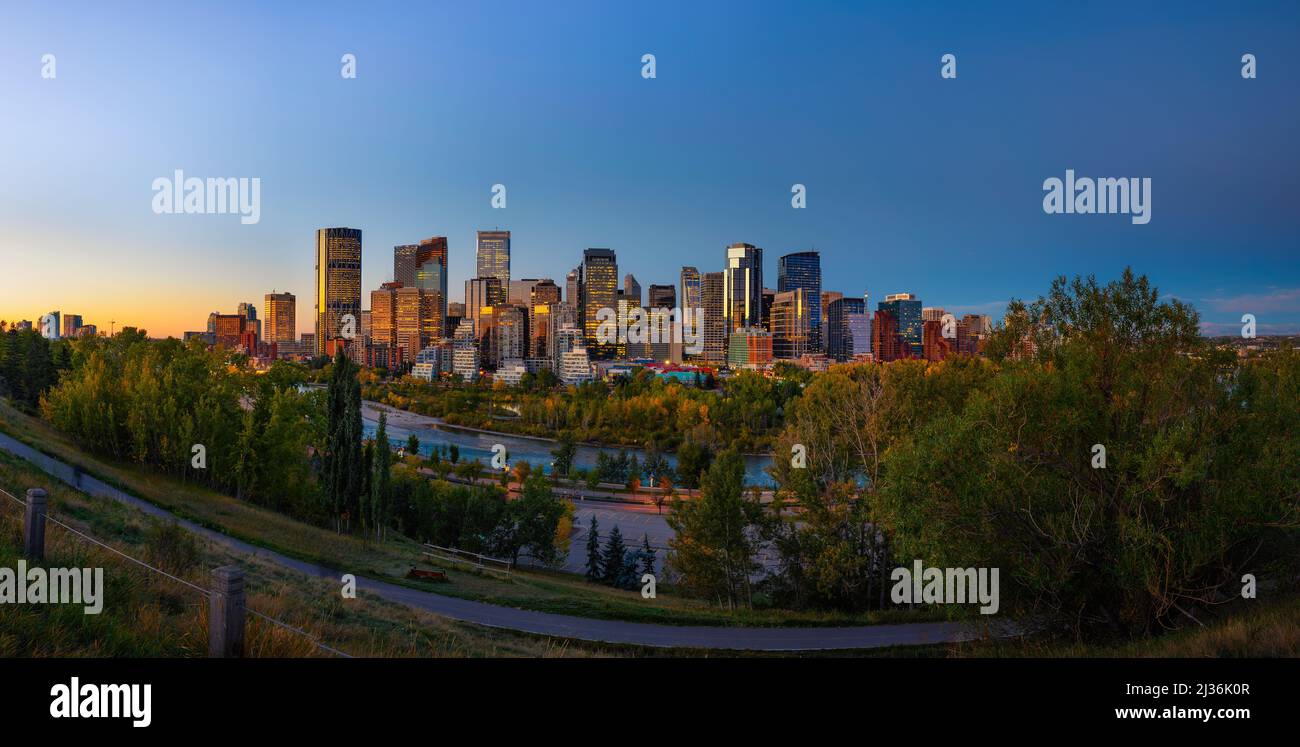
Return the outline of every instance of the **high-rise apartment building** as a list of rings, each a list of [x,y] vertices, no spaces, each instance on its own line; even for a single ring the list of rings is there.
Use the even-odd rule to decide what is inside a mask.
[[[723,289],[723,310],[728,331],[749,327],[759,326],[762,322],[762,304],[761,299],[763,287],[762,264],[762,249],[746,243],[737,243],[727,247]]]
[[[615,251],[608,248],[590,248],[585,250],[582,271],[582,323],[588,350],[596,357],[613,357],[618,350],[615,344],[600,345],[597,341],[597,332],[600,322],[599,316],[603,308],[617,314],[617,260]]]
[[[324,355],[330,342],[343,337],[345,316],[352,315],[354,324],[358,326],[361,307],[361,277],[362,233],[360,229],[339,227],[319,229],[317,235],[316,269],[315,336],[317,355]]]
[[[510,230],[477,231],[477,278],[494,277],[498,279],[503,292],[509,288],[510,278],[511,238]]]
[[[778,259],[778,294],[799,289],[806,291],[806,299],[808,303],[809,333],[807,352],[818,352],[823,350],[822,330],[822,276],[819,251],[805,251],[784,255]]]
[[[296,341],[297,337],[296,326],[296,297],[291,293],[277,293],[273,292],[264,296],[264,330],[263,339],[268,342],[279,343]]]

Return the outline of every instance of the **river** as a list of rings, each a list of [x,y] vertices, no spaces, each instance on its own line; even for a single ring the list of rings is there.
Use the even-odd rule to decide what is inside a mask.
[[[494,444],[505,445],[511,463],[521,459],[546,472],[550,471],[555,441],[518,436],[502,433],[473,431],[443,424],[438,419],[392,408],[375,402],[366,401],[362,411],[365,436],[369,439],[375,435],[379,410],[389,413],[388,429],[390,442],[395,446],[403,444],[412,433],[420,440],[420,453],[427,457],[435,446],[447,449],[453,444],[457,446],[462,460],[471,461],[477,458],[486,465],[492,460]],[[771,463],[771,456],[748,455],[744,457],[746,470],[746,484],[768,488],[775,484],[765,470]],[[595,467],[598,454],[602,451],[616,457],[620,449],[578,444],[575,450],[574,469],[591,469]],[[644,457],[643,450],[631,447],[623,449],[641,461]],[[665,454],[666,460],[676,468],[675,454]]]

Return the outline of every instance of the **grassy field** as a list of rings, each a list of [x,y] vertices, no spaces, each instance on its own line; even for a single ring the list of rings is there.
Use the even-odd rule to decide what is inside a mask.
[[[507,578],[448,565],[448,582],[435,584],[404,578],[411,565],[427,563],[417,543],[394,532],[385,543],[370,542],[298,521],[268,509],[134,465],[111,462],[88,454],[43,420],[25,414],[0,401],[0,430],[40,451],[80,468],[87,474],[151,502],[175,514],[228,535],[303,560],[440,594],[526,609],[603,619],[682,625],[797,626],[861,625],[938,619],[934,612],[905,610],[857,615],[766,609],[727,611],[698,600],[677,596],[670,587],[660,584],[656,600],[644,600],[638,591],[626,591],[590,583],[572,574],[531,569],[519,570]]]
[[[585,645],[459,623],[397,605],[364,593],[351,600],[343,599],[336,584],[308,578],[254,558],[231,556],[224,547],[191,538],[193,553],[158,554],[159,522],[138,510],[54,484],[39,470],[9,455],[0,453],[0,485],[21,498],[28,487],[42,486],[49,490],[50,514],[126,554],[148,561],[198,586],[207,587],[209,569],[237,561],[245,568],[249,608],[304,630],[318,640],[354,656],[515,656],[538,657],[627,654],[619,649]],[[169,657],[207,656],[206,599],[198,592],[92,544],[53,524],[47,525],[46,567],[101,567],[105,569],[104,607],[100,615],[86,615],[78,605],[0,605],[0,657],[24,656]],[[246,623],[247,655],[274,657],[333,656],[302,635],[286,630],[250,615]],[[0,495],[0,566],[14,567],[20,556],[23,507]]]
[[[355,656],[448,657],[734,656],[738,654],[680,649],[653,649],[572,642],[454,622],[363,593],[355,600],[343,600],[336,584],[315,580],[254,558],[232,556],[224,547],[191,538],[192,554],[159,549],[160,523],[137,509],[89,496],[51,480],[34,466],[0,451],[0,486],[21,498],[28,487],[46,487],[53,516],[129,555],[146,560],[199,586],[208,586],[208,570],[237,560],[247,571],[248,607],[306,631],[313,638]],[[103,614],[85,616],[78,605],[0,605],[0,656],[195,657],[206,655],[206,601],[201,594],[50,525],[47,529],[47,567],[105,567],[106,590]],[[1282,594],[1212,621],[1205,628],[1189,627],[1157,638],[1101,645],[1044,637],[949,645],[815,653],[819,656],[889,657],[1179,657],[1300,656],[1300,596]],[[497,594],[503,586],[516,587],[523,601],[564,611],[563,595],[542,596],[535,586],[595,594],[584,582],[557,573],[555,579],[501,581],[453,569],[453,585],[464,595]],[[332,656],[308,638],[250,616],[247,622],[248,656],[289,657]],[[20,556],[22,507],[0,495],[0,566],[14,567]],[[587,601],[579,607],[588,613],[597,602]],[[610,589],[600,596],[625,595]],[[782,654],[742,654],[746,656],[777,656]]]

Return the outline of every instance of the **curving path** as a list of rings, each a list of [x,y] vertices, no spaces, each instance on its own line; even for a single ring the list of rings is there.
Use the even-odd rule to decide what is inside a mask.
[[[357,587],[394,602],[460,621],[536,634],[605,643],[722,650],[799,651],[872,648],[899,645],[918,645],[971,640],[981,637],[976,628],[958,623],[943,622],[849,627],[784,628],[677,626],[594,619],[532,611],[455,598],[358,576]],[[114,499],[158,518],[175,521],[190,532],[249,556],[261,558],[313,577],[339,579],[343,572],[311,563],[250,544],[176,516],[159,507],[83,473],[0,432],[0,448],[30,462],[52,476],[90,495]]]

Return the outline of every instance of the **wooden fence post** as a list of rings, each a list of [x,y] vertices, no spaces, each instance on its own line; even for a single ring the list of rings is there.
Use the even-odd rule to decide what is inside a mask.
[[[217,568],[212,571],[213,582],[211,591],[208,623],[209,633],[209,656],[216,658],[242,657],[244,652],[245,606],[244,571],[240,566],[231,565]]]
[[[47,492],[37,487],[26,491],[26,501],[24,521],[24,554],[29,558],[39,561],[44,560],[45,530],[47,507]]]

